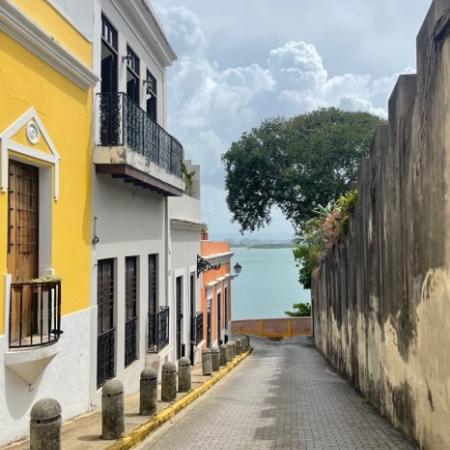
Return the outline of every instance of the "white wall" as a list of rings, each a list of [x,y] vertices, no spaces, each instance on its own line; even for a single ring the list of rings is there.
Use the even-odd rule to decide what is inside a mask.
[[[93,30],[94,16],[94,4],[93,0],[47,0],[50,4],[74,26],[87,39],[92,42],[94,34]]]
[[[195,198],[185,195],[179,197],[169,197],[169,215],[171,219],[176,219],[199,224],[202,223],[201,214],[201,204],[199,200]]]
[[[191,230],[176,227],[172,222],[171,227],[171,239],[170,248],[172,272],[171,280],[172,292],[171,300],[173,331],[173,358],[176,358],[176,331],[175,327],[176,321],[176,310],[175,293],[176,277],[183,276],[183,318],[182,341],[185,345],[186,352],[185,356],[189,357],[190,343],[190,329],[191,325],[190,306],[190,276],[193,272],[195,279],[195,303],[196,307],[194,313],[200,310],[200,281],[196,276],[197,254],[200,254],[200,232],[199,228]]]
[[[33,384],[29,385],[5,365],[5,354],[8,350],[8,341],[6,335],[0,337],[0,366],[5,368],[0,378],[0,441],[0,446],[23,437],[29,433],[29,416],[31,408],[36,401],[49,397],[56,399],[62,406],[63,421],[89,411],[89,409],[90,320],[91,313],[88,309],[80,312],[62,317],[62,323],[61,327],[64,332],[60,338],[60,351],[49,364]]]
[[[158,268],[159,274],[158,287],[159,305],[168,305],[166,263],[166,199],[161,195],[126,183],[122,180],[113,178],[109,175],[94,175],[94,215],[97,219],[96,233],[100,242],[94,246],[94,262],[92,284],[92,297],[94,306],[92,315],[91,370],[91,398],[94,403],[99,404],[100,393],[97,389],[96,380],[97,311],[96,307],[97,297],[96,287],[97,279],[97,260],[114,258],[116,263],[116,296],[115,315],[116,337],[116,375],[123,383],[127,394],[136,392],[139,387],[139,376],[144,367],[147,352],[148,302],[148,255],[158,254]],[[125,346],[125,260],[126,256],[138,256],[138,262],[138,360],[124,368]]]

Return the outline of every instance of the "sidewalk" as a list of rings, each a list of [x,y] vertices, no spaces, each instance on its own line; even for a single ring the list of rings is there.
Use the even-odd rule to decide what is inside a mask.
[[[190,392],[186,393],[177,393],[177,397],[175,401],[171,403],[158,401],[156,414],[153,416],[143,416],[139,415],[139,393],[125,397],[125,436],[143,426],[147,423],[152,422],[154,417],[159,413],[165,410],[169,413],[167,417],[174,415],[188,404],[184,405],[181,400],[190,395],[189,403],[197,398],[197,394],[192,399],[192,393],[198,388],[205,386],[205,391],[222,378],[231,370],[243,359],[249,354],[245,353],[237,357],[233,361],[211,376],[205,376],[201,375],[201,366],[198,365],[193,368],[192,375],[192,388]],[[65,422],[62,427],[62,450],[97,450],[106,449],[114,445],[118,441],[107,441],[101,439],[101,410],[96,410]],[[3,450],[29,450],[29,439],[27,439],[1,448]],[[161,386],[159,383],[158,388],[158,399],[161,399]],[[203,389],[197,389],[197,391],[198,396],[203,395]],[[161,425],[164,421],[158,421],[157,426]]]

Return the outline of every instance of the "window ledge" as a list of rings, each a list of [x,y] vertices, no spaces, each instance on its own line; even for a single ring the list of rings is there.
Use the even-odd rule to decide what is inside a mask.
[[[55,356],[61,351],[61,341],[59,340],[51,345],[17,350],[10,350],[5,353],[5,365],[29,385],[33,384],[34,382],[42,373]]]

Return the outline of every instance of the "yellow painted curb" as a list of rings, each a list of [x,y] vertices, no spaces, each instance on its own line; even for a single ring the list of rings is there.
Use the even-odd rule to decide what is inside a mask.
[[[205,393],[233,369],[253,351],[251,349],[245,353],[238,356],[225,367],[216,374],[182,398],[158,413],[147,422],[138,427],[107,448],[106,450],[127,450],[132,448],[143,440],[153,431],[169,420],[199,397]]]

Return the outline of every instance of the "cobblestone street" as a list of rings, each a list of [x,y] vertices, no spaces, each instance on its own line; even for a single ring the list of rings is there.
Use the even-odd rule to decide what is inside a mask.
[[[234,371],[201,399],[147,439],[140,449],[285,449],[412,449],[417,448],[408,441],[384,419],[345,381],[334,373],[320,354],[313,348],[311,340],[300,338],[280,342],[252,341],[256,351]]]

